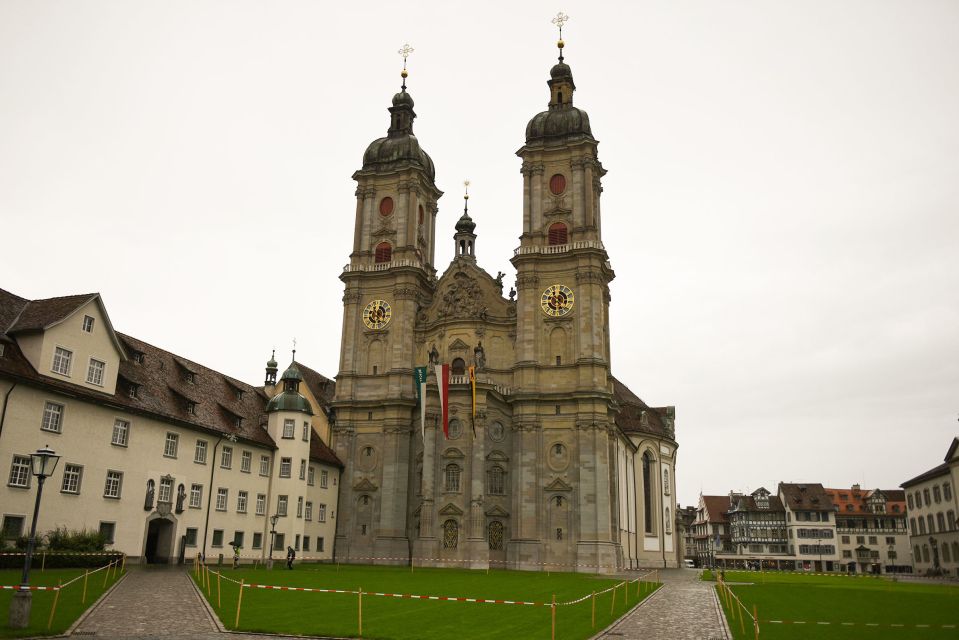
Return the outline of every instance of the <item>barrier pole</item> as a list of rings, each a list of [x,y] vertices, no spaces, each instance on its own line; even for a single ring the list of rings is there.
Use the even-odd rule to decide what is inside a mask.
[[[125,562],[126,556],[125,553],[122,557],[122,562],[120,570],[121,574],[122,574],[125,569]]]
[[[60,586],[62,585],[62,581],[58,579],[58,587],[55,593],[54,599],[50,614],[49,616],[47,629],[49,630],[52,626],[52,622],[55,614],[59,598],[60,592]]]
[[[754,603],[753,612],[754,624],[755,640],[759,640],[759,626],[757,608]]]
[[[89,569],[85,570],[83,587],[82,598],[82,604],[85,604],[86,597],[87,591],[87,584],[89,573]]]
[[[551,613],[551,640],[555,640],[556,630],[556,598],[554,593],[552,598]]]
[[[641,590],[640,590],[642,582],[640,577],[640,579],[637,579],[637,594],[636,592],[637,599],[639,598],[641,594]]]
[[[242,597],[244,585],[244,579],[241,579],[240,584],[237,606],[235,621],[235,628],[238,628],[242,601]]]
[[[358,587],[358,634],[361,638],[362,636],[362,587]]]
[[[206,585],[208,596],[212,595],[211,591],[210,576],[210,570],[208,565],[205,565],[205,573]]]
[[[45,563],[46,553],[45,550],[42,554],[41,572],[43,572],[45,569]]]
[[[745,635],[744,622],[744,616],[742,612],[739,612],[739,619],[741,630],[741,632],[743,636]]]
[[[217,580],[218,604],[218,608],[222,608],[221,597],[221,574],[217,572]]]
[[[106,587],[109,571],[109,565],[107,565],[107,567],[104,572],[104,576],[103,587],[104,589]]]
[[[616,596],[616,592],[618,585],[614,585],[612,592],[612,597],[610,610],[610,614],[612,615],[614,610]]]

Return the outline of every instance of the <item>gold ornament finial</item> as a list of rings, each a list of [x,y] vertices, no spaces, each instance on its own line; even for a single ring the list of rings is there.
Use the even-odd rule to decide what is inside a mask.
[[[562,35],[563,26],[569,21],[569,16],[560,10],[551,22],[556,25],[559,31],[559,38],[557,42],[557,46],[559,49],[559,59],[561,63],[563,60],[563,49],[565,45]]]
[[[405,43],[402,48],[397,51],[403,58],[403,68],[401,72],[401,76],[403,79],[402,89],[406,90],[405,80],[408,76],[407,67],[407,59],[414,50],[408,43]]]
[[[464,183],[464,200],[468,200],[469,199],[469,195],[468,191],[470,184],[470,179],[465,179],[463,185]]]

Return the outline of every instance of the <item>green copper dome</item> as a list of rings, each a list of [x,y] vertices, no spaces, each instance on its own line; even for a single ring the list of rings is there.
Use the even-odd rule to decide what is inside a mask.
[[[435,180],[435,169],[432,159],[421,147],[418,140],[412,131],[412,123],[416,116],[413,110],[414,102],[404,85],[404,90],[394,95],[390,109],[391,121],[387,136],[373,141],[365,151],[363,159],[363,170],[390,170],[414,167],[423,170],[431,180]]]
[[[469,213],[464,212],[460,219],[459,219],[455,225],[455,231],[460,232],[473,233],[476,227],[476,224],[468,214]]]
[[[294,361],[284,372],[281,377],[281,381],[290,380],[302,381],[303,379],[301,374]]]
[[[551,67],[549,84],[551,95],[548,110],[539,113],[530,120],[526,129],[526,142],[560,140],[593,139],[588,116],[586,112],[573,106],[573,93],[575,89],[571,68],[560,55],[559,63]]]
[[[278,411],[295,411],[313,415],[313,411],[308,400],[302,395],[297,392],[284,391],[271,399],[267,406],[267,413]]]

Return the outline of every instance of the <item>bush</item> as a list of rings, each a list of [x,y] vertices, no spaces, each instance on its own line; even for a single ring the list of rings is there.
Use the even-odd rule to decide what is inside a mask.
[[[105,548],[107,541],[106,537],[98,531],[92,530],[77,530],[71,531],[64,527],[58,527],[46,534],[47,543],[46,547],[49,551],[102,552]]]

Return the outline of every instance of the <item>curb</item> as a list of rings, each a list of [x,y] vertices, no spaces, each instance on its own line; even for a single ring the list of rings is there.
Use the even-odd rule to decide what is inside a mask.
[[[714,583],[710,583],[710,592],[711,592],[716,615],[722,626],[723,636],[725,640],[729,640],[733,636],[718,596],[717,590]]]
[[[108,589],[93,603],[87,609],[64,633],[61,637],[67,637],[72,635],[76,630],[92,613],[98,609],[109,595],[126,579],[129,574],[130,570],[125,570],[118,580]]]

